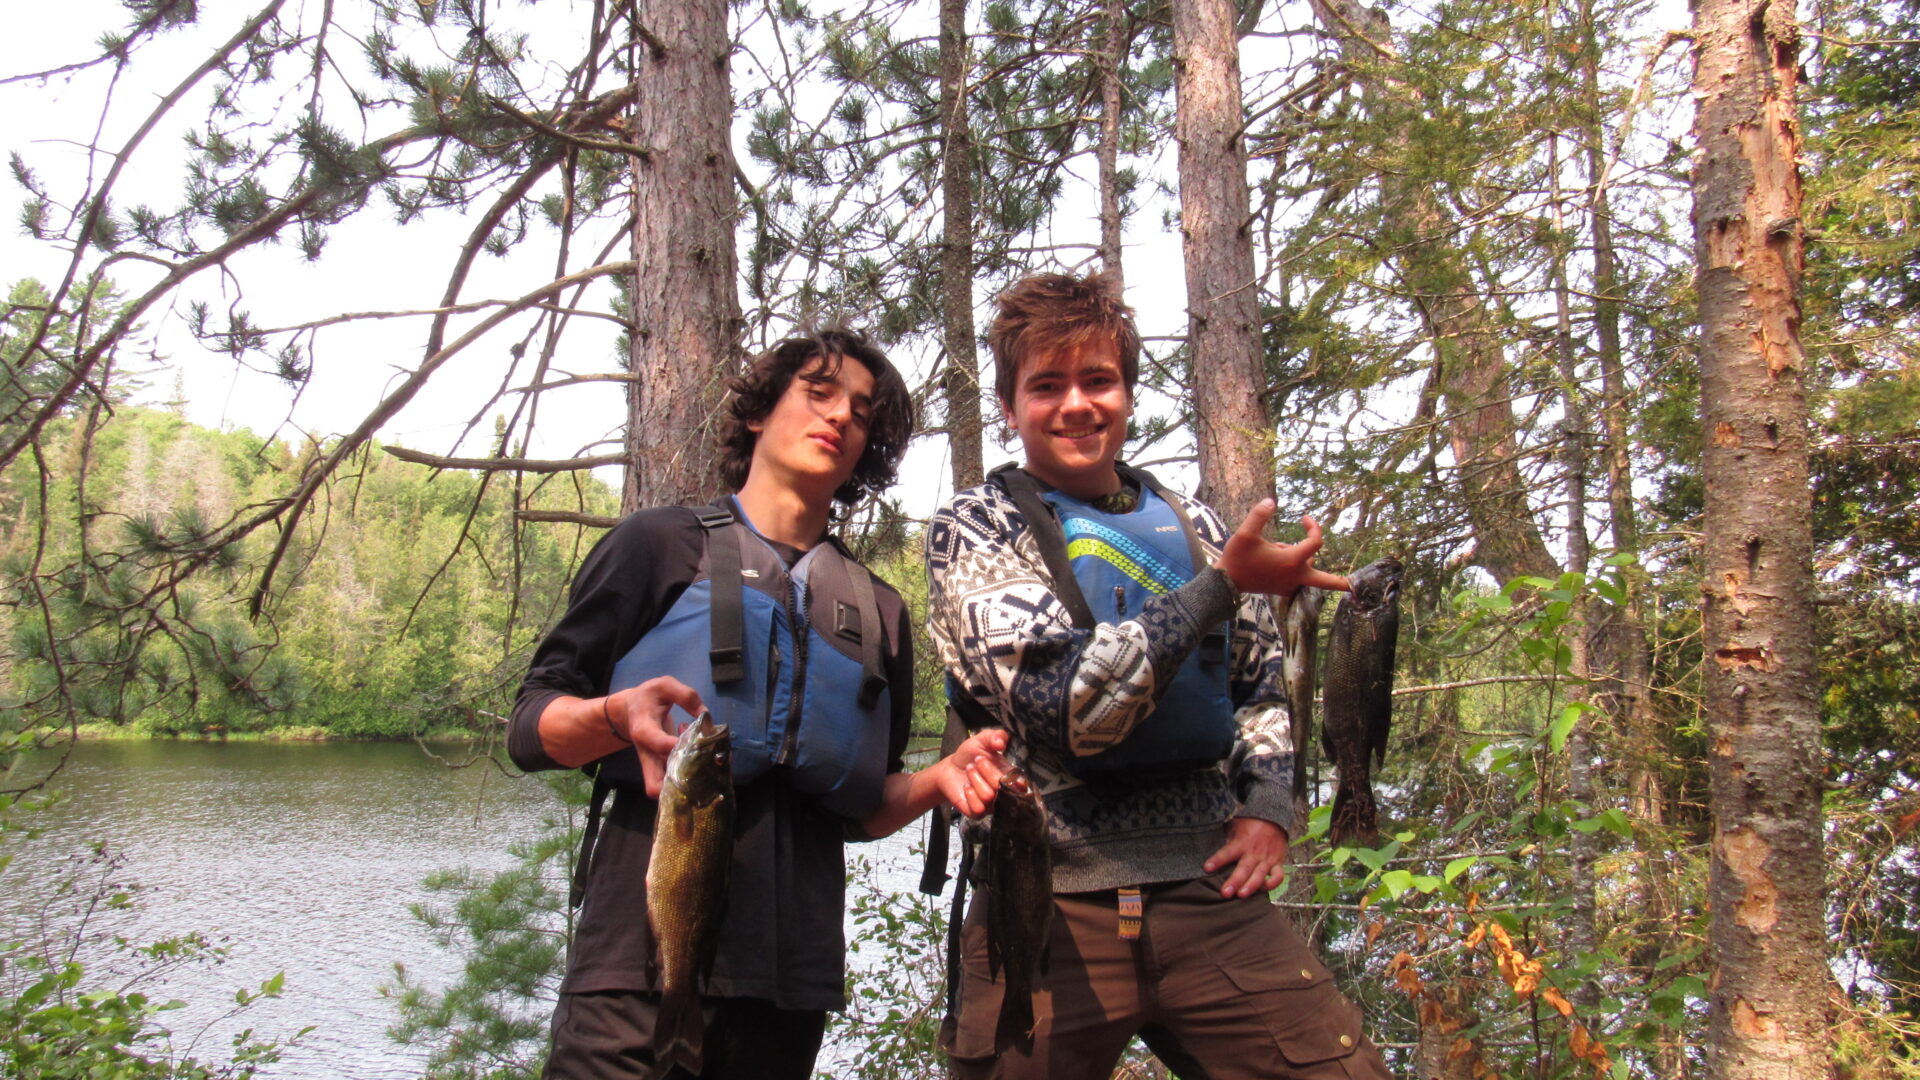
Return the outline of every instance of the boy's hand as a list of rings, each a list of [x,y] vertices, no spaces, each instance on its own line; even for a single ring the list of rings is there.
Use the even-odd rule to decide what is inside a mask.
[[[604,701],[607,724],[619,735],[635,746],[641,766],[646,793],[657,799],[663,782],[665,761],[677,742],[675,727],[670,720],[670,712],[676,705],[690,715],[697,715],[704,707],[697,690],[669,676],[660,676],[607,696]]]
[[[1277,888],[1284,879],[1288,848],[1287,832],[1279,826],[1263,819],[1236,817],[1229,822],[1227,843],[1205,861],[1202,872],[1211,873],[1229,866],[1234,868],[1222,888],[1222,898],[1244,898]]]
[[[983,817],[997,793],[1000,777],[1012,767],[1003,756],[1008,740],[1007,732],[1000,729],[988,729],[973,734],[937,766],[942,771],[938,783],[943,796],[955,809],[971,818]]]
[[[1278,508],[1272,499],[1265,499],[1255,506],[1225,545],[1216,565],[1240,591],[1263,593],[1289,597],[1303,585],[1347,592],[1350,587],[1345,577],[1318,570],[1312,561],[1324,542],[1321,528],[1310,515],[1301,519],[1308,535],[1301,541],[1293,544],[1280,544],[1263,539],[1261,533]]]

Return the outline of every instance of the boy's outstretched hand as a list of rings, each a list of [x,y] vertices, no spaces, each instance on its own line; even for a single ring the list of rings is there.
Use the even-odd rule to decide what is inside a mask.
[[[1296,544],[1282,544],[1263,539],[1262,532],[1277,510],[1274,500],[1265,499],[1251,509],[1243,522],[1228,540],[1216,565],[1240,591],[1290,596],[1303,585],[1338,591],[1349,591],[1349,584],[1345,577],[1320,570],[1313,566],[1313,559],[1324,543],[1322,529],[1310,515],[1301,519],[1308,535]]]

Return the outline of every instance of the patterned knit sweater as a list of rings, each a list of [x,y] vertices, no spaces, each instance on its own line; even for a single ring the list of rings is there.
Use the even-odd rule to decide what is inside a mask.
[[[1037,781],[1049,814],[1055,891],[1078,892],[1199,877],[1205,860],[1225,842],[1227,820],[1244,815],[1273,822],[1294,834],[1290,788],[1294,760],[1282,672],[1283,647],[1268,600],[1256,593],[1239,598],[1224,574],[1207,567],[1177,589],[1151,599],[1127,620],[1079,631],[1055,593],[1037,544],[1009,494],[992,482],[959,493],[934,516],[927,538],[931,635],[953,684],[1011,732],[1009,757]],[[1072,776],[1063,764],[1068,755],[1088,755],[1116,745],[1155,710],[1164,689],[1206,632],[1224,623],[1233,616],[1230,687],[1239,739],[1230,761],[1187,773],[1086,781]],[[1228,536],[1214,512],[1196,501],[1178,495],[1211,558]]]

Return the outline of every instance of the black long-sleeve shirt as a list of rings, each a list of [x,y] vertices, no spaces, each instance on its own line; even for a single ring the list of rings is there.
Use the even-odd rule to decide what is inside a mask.
[[[857,830],[790,786],[784,767],[737,789],[736,832],[728,907],[707,994],[761,998],[787,1009],[838,1009],[844,1006],[844,838]],[[556,696],[597,697],[607,693],[614,665],[666,614],[697,574],[705,546],[704,530],[692,510],[682,506],[639,511],[620,522],[588,553],[573,583],[568,609],[536,652],[514,707],[508,742],[512,760],[527,770],[562,768],[545,751],[538,733],[538,717]],[[645,884],[656,804],[637,788],[618,788],[597,840],[562,992],[658,989],[645,910]],[[876,599],[887,634],[885,656],[892,708],[887,772],[901,771],[911,716],[912,659],[907,610],[898,593],[876,580]],[[771,544],[791,567],[803,552],[784,545]]]

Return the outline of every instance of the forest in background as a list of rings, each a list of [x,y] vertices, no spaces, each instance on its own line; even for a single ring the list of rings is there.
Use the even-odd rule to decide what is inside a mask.
[[[15,155],[24,227],[67,258],[68,278],[9,302],[0,433],[10,607],[8,745],[140,709],[239,731],[278,711],[326,727],[498,714],[590,531],[623,508],[706,497],[714,483],[698,453],[721,373],[794,322],[841,318],[869,327],[916,369],[924,438],[945,441],[952,485],[976,481],[996,409],[982,394],[978,323],[996,289],[1032,268],[1105,266],[1157,287],[1125,253],[1166,229],[1183,236],[1187,311],[1148,333],[1147,398],[1128,458],[1191,474],[1228,517],[1267,491],[1335,526],[1323,564],[1343,568],[1392,552],[1409,564],[1396,727],[1381,782],[1393,839],[1381,850],[1326,851],[1316,817],[1281,902],[1308,922],[1398,1065],[1427,1078],[1761,1075],[1914,1076],[1920,1045],[1920,679],[1912,662],[1920,613],[1920,378],[1915,369],[1920,149],[1920,4],[1695,5],[1690,26],[1644,3],[961,3],[581,3],[568,10],[579,50],[557,63],[529,7],[442,2],[309,11],[141,0],[99,52],[45,78],[136,68],[146,42],[212,25],[207,65],[163,103],[102,100],[188,130],[186,173],[168,202],[119,197],[119,166],[64,180],[27,148]],[[321,335],[371,307],[257,315],[192,299],[196,274],[258,272],[238,257],[270,243],[323,267],[369,218],[402,229],[457,216],[461,241],[426,258],[439,293],[413,309],[402,379],[339,435],[299,448],[209,431],[182,443],[178,419],[115,396],[163,302],[179,302],[209,354],[301,387],[350,361]],[[1716,334],[1727,261],[1728,164],[1707,111],[1725,42],[1747,41],[1787,135],[1791,207],[1749,222],[1789,274],[1762,329]],[[490,430],[403,463],[375,450],[377,431],[484,348],[513,357]],[[172,445],[230,446],[231,502],[146,502],[123,481],[136,445],[161,469]],[[885,502],[857,510],[848,532],[894,583],[917,589],[916,521]],[[533,441],[569,414],[543,398],[624,388],[628,414],[614,429]],[[1763,379],[1791,392],[1735,411],[1719,356],[1736,339],[1764,345]],[[888,1028],[908,1050],[875,1061],[912,1076],[938,1008],[912,1000]],[[1802,470],[1727,494],[1726,460],[1796,454]],[[1729,640],[1714,617],[1775,620],[1761,647]],[[624,491],[599,492],[583,469],[624,462]],[[104,163],[144,150],[145,131],[96,150]],[[621,336],[610,351],[575,328],[612,321]],[[1775,562],[1802,568],[1798,584],[1759,583]],[[1734,527],[1715,522],[1715,498],[1749,515]],[[1781,559],[1768,526],[1800,522]],[[1784,766],[1745,749],[1747,738],[1785,750]],[[472,285],[494,264],[529,276]],[[340,625],[356,595],[378,613]]]

